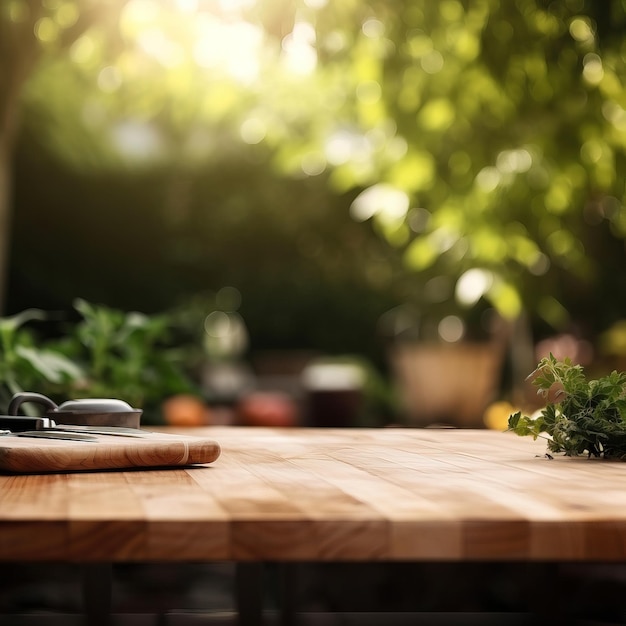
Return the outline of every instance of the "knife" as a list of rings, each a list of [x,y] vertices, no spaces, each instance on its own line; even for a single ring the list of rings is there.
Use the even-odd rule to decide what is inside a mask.
[[[17,433],[28,431],[55,432],[82,433],[134,437],[144,437],[148,431],[143,431],[139,429],[119,426],[107,426],[60,424],[56,424],[54,420],[46,417],[12,416],[0,416],[0,432],[5,430]]]
[[[145,437],[148,431],[127,427],[107,426],[73,425],[58,424],[49,428],[44,429],[48,432],[60,432],[86,434],[119,436],[130,437]]]
[[[0,436],[11,436],[18,437],[39,438],[58,439],[67,440],[89,442],[98,442],[98,437],[94,435],[83,433],[61,432],[48,429],[42,429],[40,430],[13,432],[9,431],[0,431],[1,432]]]
[[[0,416],[0,430],[9,430],[13,432],[17,432],[31,430],[40,430],[46,428],[53,427],[57,424],[52,419],[45,417],[15,416]]]

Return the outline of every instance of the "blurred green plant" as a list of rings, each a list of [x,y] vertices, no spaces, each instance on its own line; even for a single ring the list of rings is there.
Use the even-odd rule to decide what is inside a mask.
[[[514,318],[527,310],[554,328],[563,328],[591,301],[604,267],[605,243],[626,236],[626,189],[619,173],[626,165],[626,104],[623,87],[626,75],[625,13],[622,1],[564,0],[406,2],[402,0],[354,0],[343,2],[286,1],[214,4],[143,1],[99,3],[86,0],[58,2],[10,1],[1,14],[6,67],[21,70],[20,93],[11,92],[11,109],[21,105],[30,134],[81,171],[173,164],[171,202],[161,210],[180,228],[193,212],[175,183],[197,169],[218,168],[231,157],[257,164],[260,179],[267,170],[287,177],[317,181],[317,188],[332,189],[355,219],[378,233],[402,262],[415,287],[405,295],[425,308],[451,303],[466,310],[484,297],[505,317]],[[286,225],[301,218],[302,211],[278,192],[273,210]],[[254,192],[230,213],[243,226],[258,205]],[[391,280],[366,253],[360,255],[365,273]],[[215,219],[214,204],[200,201],[206,222]],[[581,287],[592,295],[580,299]],[[587,316],[607,315],[587,309]]]
[[[66,326],[64,336],[53,339],[41,339],[25,324],[37,320],[45,320],[49,317],[42,311],[31,309],[14,316],[0,319],[0,400],[6,405],[13,394],[19,391],[37,391],[60,401],[71,398],[119,398],[144,411],[144,421],[149,424],[160,420],[160,404],[168,397],[181,393],[197,393],[197,388],[185,368],[185,346],[174,347],[170,341],[171,322],[166,314],[148,316],[137,312],[126,312],[76,299],[74,308],[81,316],[79,320]]]
[[[603,355],[619,357],[626,357],[626,319],[619,319],[613,324],[600,336],[599,349]]]
[[[65,337],[54,342],[51,347],[67,358],[82,365],[85,377],[70,381],[69,389],[71,397],[109,397],[122,399],[135,407],[142,408],[149,421],[157,420],[160,403],[167,397],[180,393],[191,393],[198,390],[185,372],[185,348],[171,344],[171,323],[167,314],[147,315],[137,312],[127,312],[77,299],[73,305],[82,318],[70,327]]]
[[[33,321],[42,321],[48,318],[44,312],[36,309],[28,309],[14,316],[0,318],[0,402],[5,412],[13,394],[23,391],[38,391],[50,396],[55,396],[83,381],[85,375],[83,369],[74,361],[56,350],[40,345],[32,328],[26,325]],[[23,406],[25,411],[34,413],[36,409],[27,403]]]

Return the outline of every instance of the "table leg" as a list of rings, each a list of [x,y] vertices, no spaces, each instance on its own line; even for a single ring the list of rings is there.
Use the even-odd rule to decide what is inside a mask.
[[[85,622],[86,626],[110,626],[111,622],[112,590],[112,564],[88,564],[83,567],[83,578],[82,582],[83,602],[83,607]]]
[[[262,586],[263,578],[263,563],[236,563],[235,588],[235,597],[238,616],[238,622],[239,626],[261,626],[263,623],[263,590]]]
[[[297,565],[293,563],[283,563],[279,565],[279,571],[281,587],[280,602],[280,626],[295,626],[296,622],[296,600],[297,578]]]

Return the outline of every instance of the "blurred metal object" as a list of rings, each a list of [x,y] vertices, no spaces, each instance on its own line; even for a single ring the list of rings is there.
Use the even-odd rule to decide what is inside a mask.
[[[83,433],[79,433],[59,431],[48,429],[43,430],[27,431],[23,431],[15,433],[11,433],[12,436],[19,437],[35,438],[56,439],[90,442],[98,442],[98,437],[94,435]]]
[[[142,410],[133,408],[126,402],[116,399],[104,399],[100,398],[69,400],[58,405],[45,395],[34,392],[22,392],[14,395],[8,407],[9,416],[17,416],[22,404],[30,402],[43,406],[46,410],[45,417],[53,420],[55,424],[123,427],[139,429]]]

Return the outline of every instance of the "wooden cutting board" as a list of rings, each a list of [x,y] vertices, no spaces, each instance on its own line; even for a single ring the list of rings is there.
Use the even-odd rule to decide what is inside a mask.
[[[76,441],[5,436],[0,438],[0,471],[16,473],[36,473],[158,467],[172,467],[211,463],[219,457],[220,447],[216,441],[206,438],[144,431],[145,437],[129,437],[105,435],[98,435],[96,441]]]

